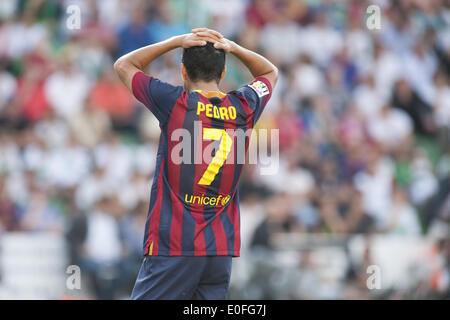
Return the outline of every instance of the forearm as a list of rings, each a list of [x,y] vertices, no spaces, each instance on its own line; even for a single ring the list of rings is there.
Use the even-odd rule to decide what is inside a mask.
[[[115,70],[122,82],[131,90],[131,86],[132,78],[137,71],[142,71],[153,61],[160,56],[172,50],[181,46],[182,36],[176,36],[160,42],[140,48],[122,56],[115,62],[114,67]]]
[[[176,36],[168,39],[133,51],[119,58],[116,63],[119,62],[128,63],[141,70],[145,69],[151,62],[157,58],[165,53],[178,47],[181,45],[181,36]]]
[[[272,64],[269,60],[262,56],[233,42],[232,48],[230,51],[230,53],[234,54],[238,59],[242,61],[249,70],[253,76],[253,77],[268,76],[276,82],[278,75],[278,70],[276,66]]]

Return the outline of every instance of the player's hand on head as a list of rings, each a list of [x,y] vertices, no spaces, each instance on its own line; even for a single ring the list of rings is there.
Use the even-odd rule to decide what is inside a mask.
[[[231,51],[233,46],[233,42],[225,38],[222,34],[217,31],[211,29],[205,28],[195,28],[197,29],[192,29],[192,32],[197,35],[206,38],[208,42],[212,42],[213,43],[215,48],[224,50],[225,52],[229,52]]]
[[[214,47],[217,49],[221,49],[228,53],[232,51],[233,47],[233,42],[225,38],[220,39],[222,40],[217,41],[214,43]]]
[[[196,29],[192,29],[191,32],[199,36],[204,37],[210,38],[215,41],[211,41],[211,42],[218,41],[223,38],[224,38],[222,34],[219,32],[215,30],[206,28],[194,28]]]
[[[201,37],[193,33],[189,33],[184,35],[181,42],[181,47],[186,48],[188,48],[196,46],[203,46],[207,44],[207,38],[203,37]]]

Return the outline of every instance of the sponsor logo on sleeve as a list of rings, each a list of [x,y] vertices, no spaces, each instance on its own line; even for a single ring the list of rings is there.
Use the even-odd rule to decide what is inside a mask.
[[[265,83],[261,81],[256,81],[250,84],[249,83],[249,87],[253,89],[257,94],[260,98],[268,94],[269,94],[269,89]]]

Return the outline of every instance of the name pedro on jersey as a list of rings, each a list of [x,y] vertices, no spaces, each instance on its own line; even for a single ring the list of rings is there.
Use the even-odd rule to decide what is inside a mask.
[[[212,118],[224,120],[232,120],[236,119],[236,110],[234,106],[223,107],[219,107],[211,104],[205,104],[201,102],[198,102],[197,109],[197,115],[199,115],[204,112],[207,117]]]

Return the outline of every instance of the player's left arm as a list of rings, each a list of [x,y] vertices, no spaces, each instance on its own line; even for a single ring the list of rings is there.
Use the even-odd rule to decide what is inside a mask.
[[[192,33],[172,37],[166,40],[150,45],[141,48],[133,51],[119,58],[114,64],[114,68],[119,77],[126,87],[132,92],[132,80],[134,75],[138,72],[142,71],[155,59],[169,51],[179,47],[186,48],[194,46],[204,46],[208,42],[214,42],[219,40],[224,37],[219,33],[215,32],[204,36],[200,36]]]

